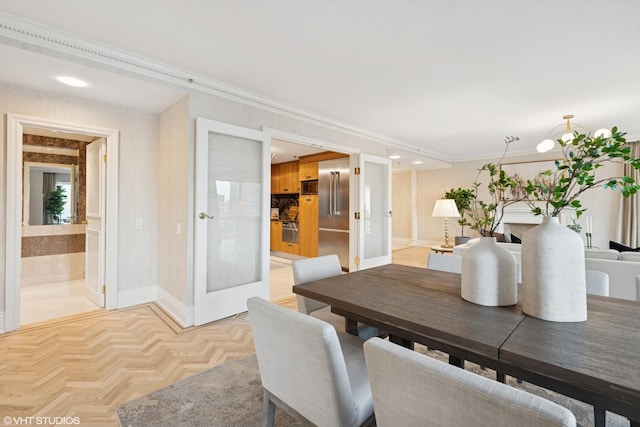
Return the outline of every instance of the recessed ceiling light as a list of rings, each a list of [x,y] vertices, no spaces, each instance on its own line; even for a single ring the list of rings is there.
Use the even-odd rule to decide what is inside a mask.
[[[56,78],[59,82],[60,82],[67,85],[75,87],[84,87],[88,86],[88,83],[82,80],[73,77],[65,76],[60,76]]]
[[[395,159],[399,159],[401,157],[398,155],[393,155],[389,156],[389,158],[395,160]]]
[[[424,162],[420,161],[413,161],[412,163],[416,165],[422,164]]]

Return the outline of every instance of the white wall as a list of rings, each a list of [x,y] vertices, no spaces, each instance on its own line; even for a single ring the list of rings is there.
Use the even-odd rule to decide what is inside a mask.
[[[412,228],[412,205],[411,201],[412,195],[412,171],[401,171],[393,173],[392,184],[392,232],[394,243],[409,244],[413,243]]]
[[[118,248],[119,253],[118,290],[134,292],[142,288],[155,287],[157,283],[157,176],[157,146],[159,118],[155,115],[116,106],[97,103],[80,98],[4,85],[0,85],[0,112],[3,116],[0,126],[0,197],[4,204],[6,193],[6,112],[120,130],[120,176]],[[5,270],[5,227],[6,213],[4,208],[0,214],[0,272]],[[0,307],[4,308],[5,283],[3,275],[0,279]],[[135,231],[135,219],[143,219],[144,230]]]
[[[184,324],[188,323],[187,305],[193,301],[193,290],[191,284],[189,266],[193,264],[190,259],[193,249],[190,243],[188,230],[193,224],[190,207],[192,199],[189,194],[189,180],[194,176],[189,155],[190,151],[190,132],[188,116],[189,100],[186,96],[160,114],[159,163],[157,182],[159,227],[158,234],[158,283],[159,287],[158,298],[162,305]]]

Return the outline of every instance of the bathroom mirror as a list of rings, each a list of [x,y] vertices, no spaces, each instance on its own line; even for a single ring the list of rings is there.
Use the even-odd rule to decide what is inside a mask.
[[[77,202],[78,198],[78,165],[29,162],[24,162],[23,191],[23,224],[31,226],[61,224],[72,224],[78,222]],[[58,215],[54,215],[46,209],[52,192],[59,186],[62,188],[66,197],[62,213]]]

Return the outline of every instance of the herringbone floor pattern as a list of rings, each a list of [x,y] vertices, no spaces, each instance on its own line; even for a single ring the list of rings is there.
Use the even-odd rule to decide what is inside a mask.
[[[203,326],[183,329],[153,303],[143,306],[113,311],[98,311],[25,327],[16,332],[0,335],[0,415],[3,425],[54,425],[46,422],[57,417],[78,417],[81,426],[98,427],[119,425],[113,411],[116,406],[228,361],[255,352],[247,314],[243,314]],[[394,251],[394,262],[402,264],[424,266],[429,248],[412,247]],[[286,307],[296,310],[295,296],[289,296],[278,302]],[[285,287],[289,294],[291,276],[287,272]]]
[[[247,313],[203,326],[182,330],[155,305],[150,304],[129,309],[77,316],[58,322],[34,327],[0,336],[0,415],[5,421],[7,417],[79,417],[82,426],[118,426],[113,408],[123,403],[230,360],[255,352]],[[295,299],[284,303],[295,308]],[[17,424],[17,420],[6,424]]]

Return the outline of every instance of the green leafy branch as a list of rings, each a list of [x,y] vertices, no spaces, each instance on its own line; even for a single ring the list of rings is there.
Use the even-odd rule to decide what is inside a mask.
[[[573,139],[566,142],[558,140],[562,150],[562,160],[555,160],[555,170],[546,170],[541,172],[532,180],[518,180],[518,186],[524,195],[524,200],[535,215],[556,216],[566,207],[574,208],[577,218],[585,211],[578,197],[588,189],[600,186],[615,190],[620,190],[622,195],[626,197],[634,194],[640,190],[640,185],[632,178],[628,176],[619,176],[603,178],[596,178],[596,172],[603,164],[611,162],[631,164],[636,169],[640,169],[640,158],[632,158],[631,153],[631,148],[624,138],[625,133],[619,132],[617,128],[613,126],[610,137],[597,136],[597,137],[575,131]]]
[[[505,142],[506,146],[502,157],[497,163],[489,163],[482,166],[478,171],[475,182],[473,184],[474,197],[471,203],[471,208],[469,216],[471,222],[470,227],[479,232],[481,236],[488,237],[493,236],[501,222],[504,215],[505,208],[522,200],[524,196],[518,196],[519,181],[508,175],[502,170],[500,166],[507,153],[510,144],[520,139],[516,137],[511,136],[505,138]],[[488,173],[489,180],[487,187],[491,201],[484,201],[479,198],[478,191],[482,184],[479,181],[479,177],[484,172]]]

